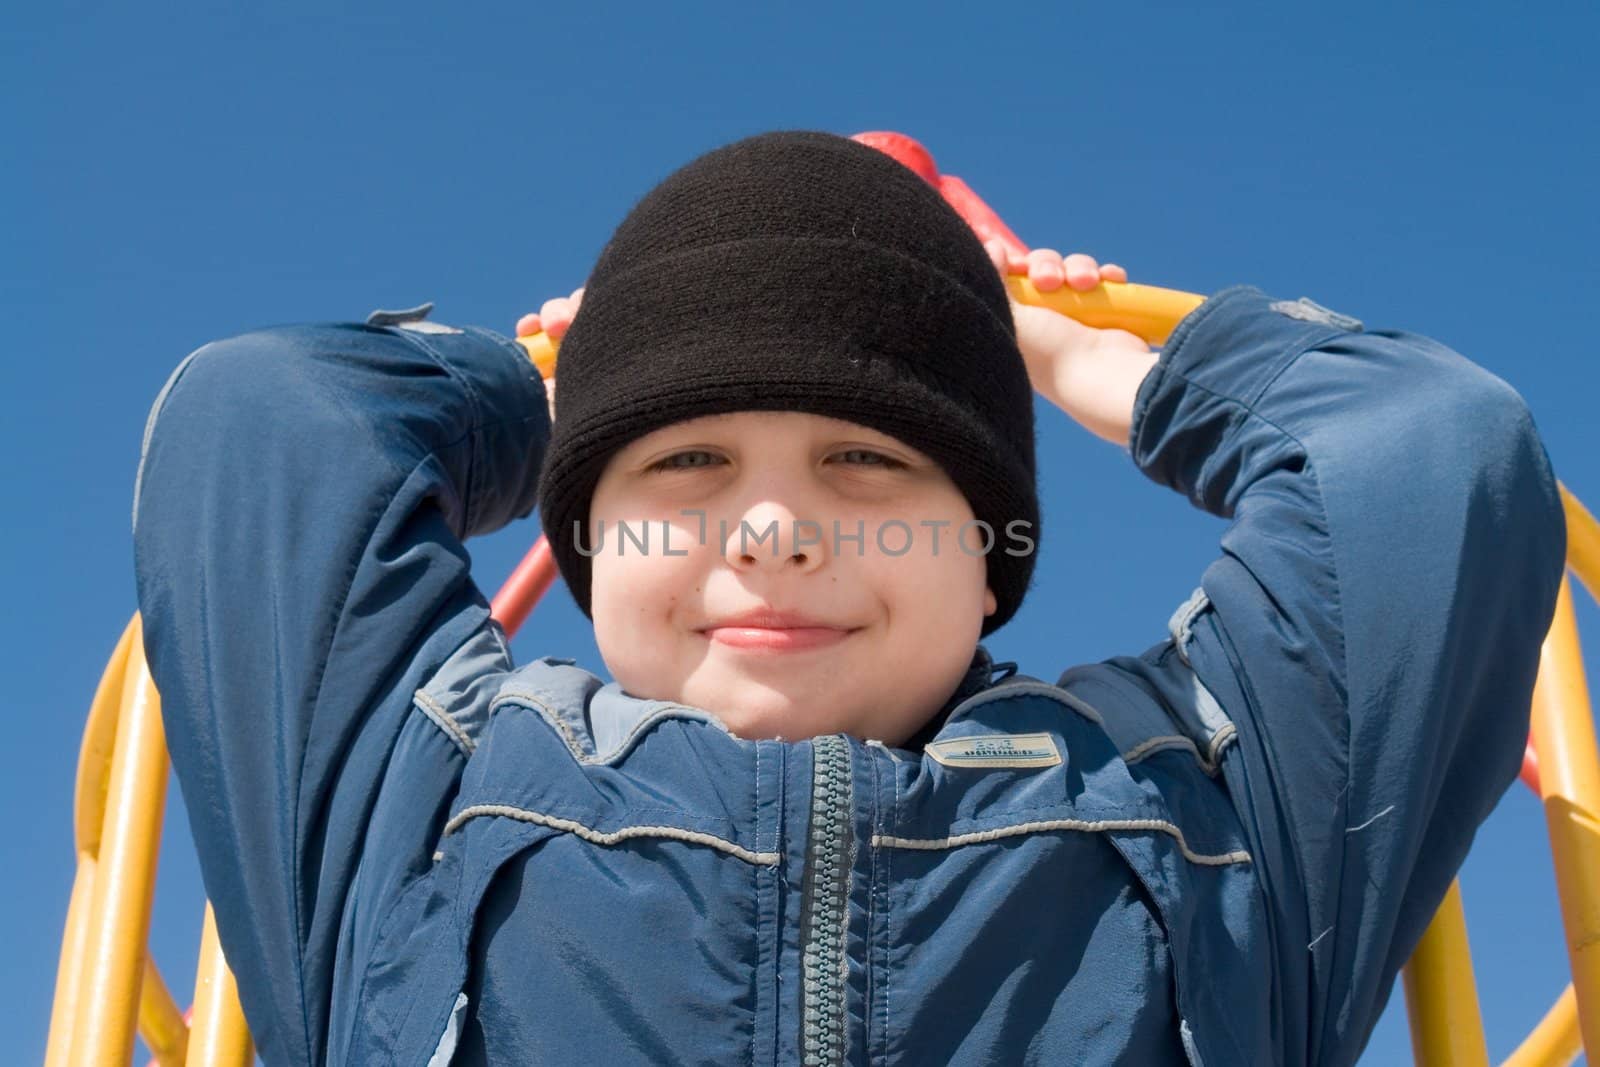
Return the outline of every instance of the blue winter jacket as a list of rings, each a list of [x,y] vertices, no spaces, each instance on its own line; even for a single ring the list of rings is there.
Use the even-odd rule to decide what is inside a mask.
[[[1055,682],[996,672],[984,648],[942,714],[905,749],[833,734],[797,742],[736,738],[707,710],[634,697],[562,658],[516,667],[471,573],[463,541],[530,514],[549,423],[541,380],[514,341],[401,313],[353,324],[271,328],[207,344],[182,362],[153,405],[135,487],[134,542],[145,641],[208,892],[261,1056],[270,1064],[606,1063],[829,1064],[1346,1064],[1356,1060],[1403,964],[1488,814],[1519,769],[1537,660],[1562,572],[1566,534],[1550,465],[1523,400],[1503,382],[1437,342],[1240,286],[1215,294],[1180,324],[1140,389],[1129,446],[1141,471],[1231,523],[1197,589],[1149,651],[1069,669]]]

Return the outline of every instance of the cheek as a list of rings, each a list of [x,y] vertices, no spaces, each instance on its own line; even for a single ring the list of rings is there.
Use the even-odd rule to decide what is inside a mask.
[[[849,559],[850,565],[860,568],[881,596],[900,617],[899,622],[925,632],[949,627],[951,620],[981,614],[987,581],[987,562],[982,550],[985,542],[979,530],[970,530],[964,542],[957,539],[960,521],[945,527],[913,526],[909,537],[904,529],[893,527],[886,530],[883,547],[870,543],[863,559]]]
[[[663,520],[629,520],[629,531],[622,534],[608,518],[603,537],[590,543],[600,548],[591,559],[591,606],[597,631],[604,627],[618,640],[658,643],[661,629],[686,622],[686,613],[696,610],[707,567],[706,549],[697,546],[697,529],[673,524],[669,538],[663,539]]]
[[[618,557],[608,539],[603,551],[591,559],[591,606],[594,639],[603,662],[615,679],[636,693],[653,695],[661,658],[671,653],[669,634],[676,594],[664,580],[655,560],[631,554]]]
[[[598,625],[602,612],[616,619],[625,619],[634,624],[666,615],[677,597],[674,562],[642,554],[630,543],[621,557],[617,555],[608,531],[608,540],[603,551],[591,560],[591,603]]]

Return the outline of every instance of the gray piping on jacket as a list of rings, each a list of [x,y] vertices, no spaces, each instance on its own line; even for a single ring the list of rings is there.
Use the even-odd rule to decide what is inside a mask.
[[[144,467],[157,417],[175,383],[187,367],[206,346],[202,345],[187,355],[170,374],[151,406],[142,438],[140,454],[136,474],[131,514],[131,530],[136,535],[140,492]]]
[[[1188,750],[1208,776],[1215,777],[1219,770],[1221,752],[1227,744],[1236,740],[1236,729],[1207,691],[1203,695],[1222,717],[1223,724],[1210,738],[1207,751],[1203,753],[1190,737],[1179,735],[1160,735],[1148,737],[1120,755],[1125,763],[1135,763],[1157,752],[1177,748]],[[1104,728],[1104,720],[1095,708],[1061,687],[1049,685],[1038,680],[1019,680],[1002,683],[972,696],[952,710],[950,717],[990,700],[1007,698],[1024,693],[1042,693],[1067,703],[1072,710]],[[908,759],[878,740],[868,740],[866,744],[880,747],[899,763]],[[1210,724],[1206,712],[1201,715]]]
[[[669,826],[651,825],[628,826],[612,832],[602,832],[573,820],[507,805],[491,804],[477,804],[465,808],[450,820],[445,827],[444,836],[449,836],[471,819],[483,817],[503,817],[569,832],[591,843],[610,846],[632,838],[645,837],[663,838],[708,846],[755,865],[777,866],[781,857],[778,852],[754,852],[716,835]]]
[[[1154,830],[1171,836],[1177,843],[1185,858],[1198,865],[1217,866],[1248,863],[1253,861],[1247,851],[1239,850],[1218,854],[1195,853],[1189,846],[1181,830],[1170,821],[1155,819],[1102,820],[1053,819],[1035,821],[938,838],[918,839],[876,834],[871,839],[872,846],[922,850],[937,850],[984,842],[1031,833],[1065,830],[1087,832],[1104,832],[1122,830]]]
[[[504,686],[490,704],[490,714],[497,712],[502,705],[508,704],[538,713],[559,735],[575,760],[586,765],[612,765],[627,754],[649,729],[662,720],[672,718],[705,722],[717,727],[734,740],[744,745],[756,745],[755,741],[738,737],[717,717],[702,709],[666,702],[633,724],[624,738],[610,752],[589,754],[566,720],[549,704],[544,693],[512,684]]]
[[[1167,628],[1173,639],[1180,657],[1185,664],[1189,663],[1186,646],[1192,635],[1192,625],[1194,620],[1209,604],[1209,600],[1202,587],[1197,587],[1191,594],[1188,599],[1178,606],[1168,620]]]
[[[1220,749],[1219,742],[1225,733],[1230,737],[1235,729],[1234,724],[1211,692],[1191,667],[1190,670],[1194,696],[1194,705],[1200,716],[1204,726],[1212,736],[1211,747],[1213,760]]]
[[[1099,726],[1104,727],[1104,720],[1098,711],[1080,698],[1058,686],[1025,676],[1019,675],[999,683],[988,689],[970,696],[950,712],[948,718],[952,719],[976,706],[986,703],[1031,694],[1047,696],[1067,705],[1069,709]]]
[[[1197,587],[1186,601],[1177,608],[1169,619],[1168,626],[1178,656],[1191,672],[1195,708],[1207,733],[1211,735],[1210,752],[1202,762],[1215,765],[1224,740],[1232,738],[1235,731],[1232,721],[1211,692],[1196,674],[1188,655],[1188,644],[1193,638],[1193,624],[1201,613],[1212,606],[1203,587]]]
[[[1180,747],[1189,750],[1206,773],[1214,777],[1218,770],[1221,752],[1231,742],[1236,740],[1237,729],[1209,692],[1192,672],[1197,702],[1203,722],[1211,732],[1207,750],[1203,753],[1191,738],[1179,735],[1164,735],[1148,738],[1121,755],[1124,762],[1133,763],[1157,751]],[[1062,687],[1031,679],[1021,679],[1004,682],[969,698],[951,712],[951,717],[989,700],[1003,699],[1024,694],[1038,694],[1051,697],[1066,704],[1074,711],[1104,728],[1104,719],[1094,707]]]
[[[430,695],[423,689],[417,689],[414,694],[415,705],[461,750],[463,754],[469,756],[475,751],[476,743],[453,717]]]
[[[1206,752],[1202,752],[1192,739],[1186,736],[1170,735],[1151,737],[1120,755],[1126,764],[1136,763],[1157,752],[1173,749],[1183,749],[1189,751],[1207,776],[1215,777],[1220,769],[1220,754],[1225,745],[1238,739],[1236,728],[1230,721],[1213,736]]]

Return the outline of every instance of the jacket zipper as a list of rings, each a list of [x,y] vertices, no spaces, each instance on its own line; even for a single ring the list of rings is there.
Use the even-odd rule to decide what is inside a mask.
[[[841,735],[822,735],[813,739],[813,783],[810,826],[802,900],[803,985],[802,1061],[808,1067],[843,1064],[845,1049],[845,1007],[847,964],[844,945],[852,842],[851,816],[853,811],[850,746]]]

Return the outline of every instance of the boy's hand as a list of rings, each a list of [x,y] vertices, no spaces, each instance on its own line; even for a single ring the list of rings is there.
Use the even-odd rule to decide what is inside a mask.
[[[544,302],[539,313],[526,314],[518,321],[515,332],[517,337],[524,337],[544,331],[554,343],[559,341],[571,324],[581,303],[584,287],[579,287],[568,297],[553,298]],[[551,422],[555,420],[555,378],[553,374],[545,382]]]
[[[1139,386],[1158,357],[1145,341],[1126,330],[1089,328],[1066,316],[1046,308],[1018,304],[1011,301],[1018,342],[1034,389],[1096,435],[1122,446],[1127,446],[1135,397]],[[1077,291],[1089,291],[1105,281],[1127,282],[1126,270],[1112,263],[1101,267],[1090,255],[1072,254],[1064,257],[1050,248],[1032,249],[1025,258],[1008,255],[1001,241],[985,242],[991,259],[1002,274],[1026,274],[1036,289],[1046,293],[1066,285]]]

